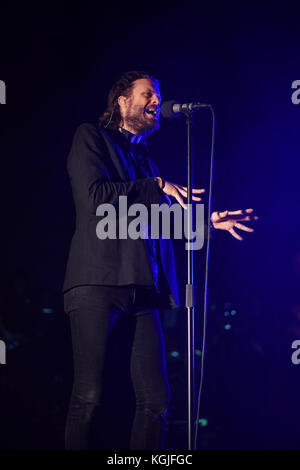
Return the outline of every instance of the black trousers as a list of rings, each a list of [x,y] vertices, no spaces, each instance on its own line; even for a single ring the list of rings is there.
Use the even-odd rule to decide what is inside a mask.
[[[170,392],[166,374],[166,366],[163,334],[157,307],[156,296],[153,288],[134,286],[79,286],[68,291],[64,297],[65,311],[70,317],[73,350],[74,370],[74,381],[65,430],[66,449],[89,449],[93,422],[97,409],[101,404],[103,388],[104,368],[107,352],[108,338],[114,326],[120,317],[131,322],[133,330],[130,355],[130,371],[136,399],[136,407],[130,441],[130,449],[162,449],[165,429],[166,415],[170,397]]]

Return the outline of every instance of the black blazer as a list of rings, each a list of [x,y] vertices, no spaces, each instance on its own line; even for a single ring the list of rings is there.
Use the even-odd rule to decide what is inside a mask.
[[[135,179],[134,165],[125,156],[121,146],[118,142],[120,131],[109,131],[92,124],[85,123],[79,126],[75,134],[67,162],[67,168],[71,183],[76,213],[76,228],[71,243],[63,288],[63,292],[80,285],[125,285],[132,284],[153,286],[156,282],[155,268],[158,264],[158,278],[157,285],[160,296],[160,303],[162,307],[171,308],[179,305],[173,250],[171,240],[155,240],[157,265],[153,260],[148,244],[152,242],[140,238],[136,240],[128,239],[110,239],[100,240],[96,234],[96,226],[100,219],[96,214],[97,207],[102,203],[107,203],[118,205],[119,196],[127,196],[127,204],[142,203],[148,206],[161,203],[163,194],[154,178],[157,174],[157,170],[152,161],[147,159],[149,173],[152,177]]]

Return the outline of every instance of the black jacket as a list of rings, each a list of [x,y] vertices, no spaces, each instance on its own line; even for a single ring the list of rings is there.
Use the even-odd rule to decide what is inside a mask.
[[[146,164],[149,173],[153,177],[136,178],[136,173],[133,164],[120,143],[120,131],[109,131],[92,124],[85,123],[79,126],[75,134],[68,158],[67,167],[71,183],[76,212],[76,229],[72,239],[68,260],[63,288],[63,292],[80,285],[128,285],[132,284],[148,286],[156,285],[160,298],[161,307],[170,308],[179,306],[173,250],[171,240],[147,240],[140,238],[136,240],[128,239],[108,239],[100,240],[96,234],[96,227],[100,218],[96,214],[97,207],[101,204],[108,203],[118,206],[120,196],[127,196],[127,204],[142,203],[149,207],[153,204],[161,204],[163,194],[154,178],[157,174],[157,169],[148,157]]]

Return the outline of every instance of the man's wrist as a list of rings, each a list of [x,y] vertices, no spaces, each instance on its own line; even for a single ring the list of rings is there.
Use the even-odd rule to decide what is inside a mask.
[[[155,177],[155,179],[158,183],[160,189],[163,189],[165,185],[165,180],[164,180],[160,177]]]

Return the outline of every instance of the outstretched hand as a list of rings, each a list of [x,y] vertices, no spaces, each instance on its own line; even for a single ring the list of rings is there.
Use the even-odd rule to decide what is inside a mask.
[[[249,232],[253,232],[255,230],[240,223],[240,221],[253,221],[258,220],[257,216],[252,215],[253,210],[254,209],[250,209],[231,211],[226,210],[222,212],[213,212],[211,216],[211,223],[215,229],[226,230],[234,237],[242,242],[243,238],[234,230],[234,228]],[[250,213],[251,215],[246,215]]]
[[[183,186],[173,183],[169,181],[164,181],[164,186],[162,187],[163,182],[161,178],[159,177],[155,177],[158,181],[159,186],[166,195],[174,197],[184,209],[187,209],[187,206],[184,201],[182,197],[187,198],[187,188]],[[192,199],[195,201],[201,201],[201,198],[198,196],[193,195],[195,194],[200,194],[205,192],[205,189],[192,189]]]

